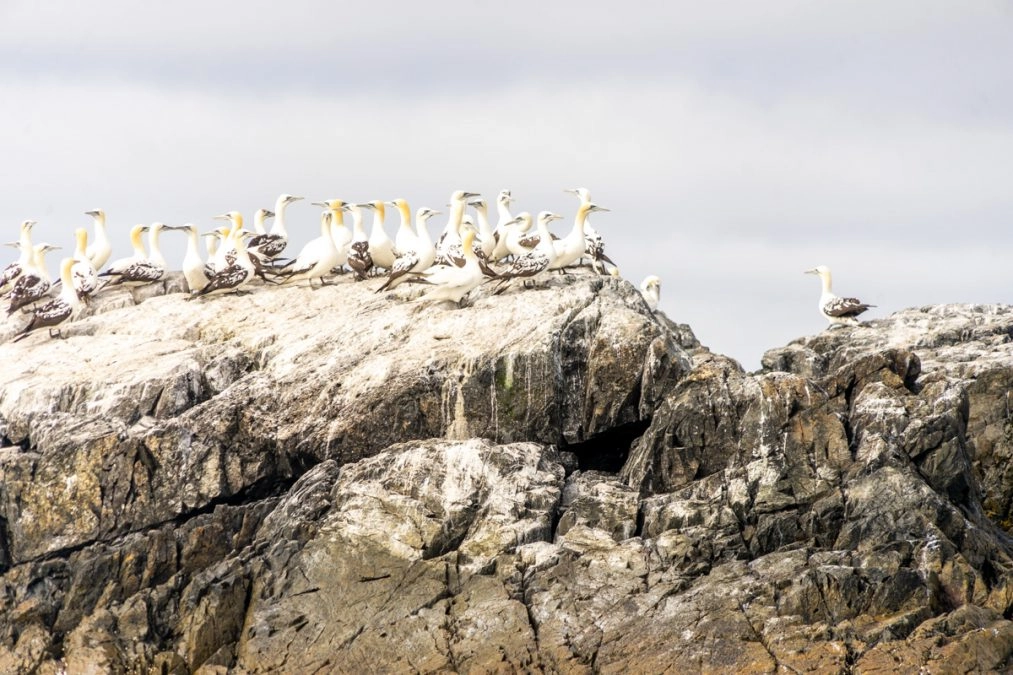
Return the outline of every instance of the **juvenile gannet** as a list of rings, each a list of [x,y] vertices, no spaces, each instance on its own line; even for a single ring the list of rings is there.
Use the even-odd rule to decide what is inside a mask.
[[[106,215],[102,209],[95,209],[84,213],[92,217],[95,234],[93,242],[87,249],[87,255],[95,270],[100,270],[108,261],[112,251],[111,244],[108,238],[106,226]]]
[[[331,237],[338,255],[336,264],[329,273],[333,275],[344,273],[344,266],[347,262],[352,237],[352,233],[344,222],[344,212],[348,209],[348,205],[341,199],[332,199],[322,202],[313,202],[313,204],[328,209],[331,214],[330,227]]]
[[[32,220],[24,220],[20,227],[20,237],[16,245],[20,250],[19,260],[9,264],[0,275],[0,297],[11,291],[15,282],[31,264],[34,257],[34,249],[31,238],[31,230],[37,222]]]
[[[290,283],[306,279],[312,289],[314,279],[319,281],[322,286],[326,284],[324,277],[329,276],[338,261],[338,253],[331,235],[331,224],[332,214],[330,210],[326,210],[321,214],[320,236],[307,243],[300,252],[295,261],[283,271],[282,275],[288,277],[281,283]]]
[[[539,240],[534,249],[516,258],[509,268],[499,274],[501,281],[496,290],[502,289],[505,282],[518,277],[530,278],[535,276],[548,268],[556,258],[556,254],[550,232],[548,230],[548,223],[561,218],[563,216],[543,210],[538,216],[537,225]]]
[[[435,248],[428,229],[428,219],[440,212],[423,207],[418,210],[416,217],[416,229],[418,233],[414,249],[408,250],[401,254],[395,261],[386,281],[376,292],[392,289],[407,279],[407,275],[423,271],[432,266],[435,258]]]
[[[141,238],[143,233],[151,231],[154,226],[136,225],[131,230],[130,237],[134,255],[114,261],[109,267],[98,275],[109,279],[103,287],[117,285],[136,286],[160,280],[165,272],[164,260],[159,251],[157,260],[152,260],[145,252]],[[157,242],[157,234],[151,241]]]
[[[278,197],[274,211],[274,222],[268,234],[255,236],[247,243],[247,250],[254,255],[264,261],[269,261],[279,256],[284,250],[287,244],[288,236],[285,219],[285,210],[289,204],[302,199],[302,197],[283,194]]]
[[[604,243],[600,234],[592,227],[590,222],[585,222],[586,253],[592,260],[592,266],[601,273],[604,269],[603,263],[607,263],[614,266],[616,264],[604,253]],[[586,188],[571,188],[563,191],[574,194],[580,199],[582,204],[591,202],[590,191]]]
[[[208,270],[199,252],[197,226],[188,223],[181,226],[168,227],[165,229],[184,231],[187,235],[187,248],[182,262],[181,269],[187,284],[187,291],[192,294],[201,290],[209,283]],[[217,241],[217,235],[214,240]]]
[[[60,248],[44,242],[33,246],[33,257],[31,262],[14,284],[9,294],[10,304],[7,313],[9,315],[42,299],[49,292],[51,285],[51,279],[45,261],[45,254],[49,251]]]
[[[416,233],[412,230],[411,213],[407,200],[399,198],[385,203],[394,207],[398,210],[400,217],[400,223],[394,239],[394,250],[395,256],[399,256],[406,252],[413,251],[417,248],[418,240]]]
[[[855,298],[846,298],[838,296],[832,292],[831,272],[829,267],[821,265],[804,272],[808,274],[818,275],[822,283],[822,291],[818,305],[820,313],[833,325],[857,325],[859,322],[856,317],[874,305],[866,304]]]
[[[52,329],[75,317],[79,312],[82,305],[74,289],[71,270],[75,262],[73,258],[64,258],[61,262],[61,275],[62,287],[59,296],[36,309],[32,318],[24,329],[13,339],[14,343],[24,338],[34,331],[45,327],[49,328],[50,337],[62,337],[59,327],[55,336]]]
[[[84,302],[99,288],[99,280],[96,270],[87,254],[87,246],[88,234],[86,228],[77,228],[75,232],[76,236],[76,246],[71,274],[72,282],[78,298]]]
[[[661,284],[659,276],[651,275],[645,278],[642,282],[640,288],[641,293],[649,308],[652,312],[656,311],[660,300],[660,288]]]
[[[497,225],[494,231],[494,236],[496,243],[491,257],[494,261],[498,261],[510,254],[506,246],[506,239],[508,227],[508,223],[514,223],[514,218],[510,211],[509,205],[513,200],[511,190],[502,190],[497,197],[497,204],[498,220]]]
[[[369,252],[375,266],[388,269],[392,268],[395,260],[394,249],[394,243],[384,230],[385,212],[385,202],[377,200],[359,205],[374,211],[369,239]]]
[[[363,227],[361,205],[357,204],[351,204],[347,207],[352,214],[353,222],[352,240],[346,262],[356,275],[356,280],[360,281],[365,280],[367,275],[373,267],[373,261],[370,252],[368,237]]]
[[[571,233],[564,238],[552,242],[556,255],[555,259],[547,268],[551,270],[558,269],[565,272],[565,268],[575,263],[584,256],[586,248],[586,240],[585,233],[586,221],[589,214],[596,211],[608,211],[608,209],[589,202],[583,202],[578,208]]]
[[[417,300],[460,302],[464,296],[481,284],[485,278],[483,274],[473,248],[474,240],[474,231],[465,231],[462,240],[462,245],[465,264],[460,268],[456,264],[444,265],[438,265],[417,276],[417,280],[436,286],[421,296]]]
[[[256,270],[256,264],[248,252],[245,237],[255,233],[243,229],[243,220],[241,214],[235,211],[231,211],[214,218],[229,220],[231,225],[229,236],[231,249],[236,253],[229,264],[209,277],[206,285],[188,297],[188,299],[216,294],[233,293],[239,294],[244,286],[252,280]]]

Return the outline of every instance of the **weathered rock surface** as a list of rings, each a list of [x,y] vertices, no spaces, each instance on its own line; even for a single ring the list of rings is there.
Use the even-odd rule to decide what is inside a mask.
[[[901,312],[859,328],[829,331],[769,352],[755,375],[700,346],[688,328],[650,314],[635,288],[620,280],[574,274],[552,279],[550,287],[479,297],[468,308],[429,307],[371,293],[378,281],[321,289],[276,289],[202,303],[149,291],[139,308],[123,295],[104,301],[62,341],[36,337],[0,350],[0,672],[699,672],[995,672],[1013,666],[1013,568],[1010,392],[1013,387],[1013,308],[946,306]]]

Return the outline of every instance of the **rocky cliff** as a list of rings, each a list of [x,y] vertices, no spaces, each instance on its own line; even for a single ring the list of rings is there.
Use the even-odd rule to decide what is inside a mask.
[[[947,306],[908,310],[859,327],[829,331],[768,352],[758,374],[700,346],[689,329],[652,314],[630,283],[571,273],[542,288],[479,296],[467,307],[431,306],[372,293],[378,282],[260,290],[248,296],[189,303],[161,288],[109,295],[61,341],[39,336],[0,348],[0,672],[156,672],[161,673],[779,671],[857,672],[1002,670],[1013,665],[1013,479],[1012,473],[1013,307]]]

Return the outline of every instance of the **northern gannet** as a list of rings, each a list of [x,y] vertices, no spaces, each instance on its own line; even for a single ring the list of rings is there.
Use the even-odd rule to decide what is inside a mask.
[[[450,264],[455,257],[460,259],[461,227],[467,199],[479,196],[479,194],[458,190],[452,193],[449,204],[450,210],[447,224],[444,229],[436,244],[437,262],[441,264]]]
[[[488,219],[488,209],[487,204],[484,199],[480,198],[468,202],[475,209],[478,222],[478,233],[480,246],[484,255],[487,260],[491,259],[493,253],[496,245],[496,241],[495,236]]]
[[[62,336],[58,327],[55,336],[52,329],[78,314],[81,308],[81,303],[74,289],[71,270],[75,262],[73,258],[64,258],[61,262],[61,274],[62,288],[59,296],[36,309],[32,318],[25,328],[14,338],[14,342],[23,339],[36,330],[47,327],[51,337]]]
[[[252,279],[256,271],[256,264],[248,253],[245,237],[255,233],[243,229],[243,220],[241,214],[235,211],[231,211],[214,218],[230,220],[229,244],[235,255],[230,263],[210,276],[206,285],[198,291],[190,295],[187,299],[191,299],[195,297],[234,292],[239,294],[242,288]]]
[[[338,253],[331,235],[331,224],[332,214],[330,210],[326,210],[321,214],[320,236],[312,240],[305,245],[293,263],[287,266],[281,274],[286,277],[282,283],[290,283],[306,279],[312,289],[314,279],[319,279],[321,286],[325,285],[324,277],[329,276],[338,261]]]
[[[432,266],[435,258],[435,248],[428,229],[428,219],[440,212],[425,207],[418,209],[416,216],[416,229],[418,233],[414,249],[406,251],[399,256],[389,274],[387,280],[376,292],[392,289],[407,279],[407,275],[423,271]]]
[[[616,264],[604,253],[604,243],[600,234],[591,226],[590,222],[585,222],[586,253],[592,260],[592,266],[600,272],[604,270],[603,263],[607,263],[614,266]],[[580,199],[582,204],[591,202],[590,191],[586,188],[571,188],[563,191],[574,194]]]
[[[346,262],[356,275],[356,280],[360,281],[365,280],[367,275],[373,267],[373,261],[370,254],[368,237],[363,227],[361,205],[357,204],[351,204],[347,207],[352,214],[353,224],[352,240]]]
[[[640,291],[649,308],[652,312],[656,311],[660,300],[660,290],[661,282],[659,277],[654,275],[650,275],[643,280],[640,286]]]
[[[167,227],[166,229],[183,231],[187,233],[187,248],[182,262],[181,269],[187,284],[188,292],[192,294],[201,290],[209,283],[208,270],[199,252],[198,239],[198,231],[195,225],[189,223],[180,226]],[[214,239],[217,243],[217,235]]]
[[[400,223],[394,239],[394,252],[396,256],[400,256],[406,252],[417,250],[418,242],[417,234],[412,230],[411,215],[410,207],[406,199],[400,198],[385,203],[394,207],[398,210],[400,217]]]
[[[533,223],[532,215],[526,211],[520,213],[511,221],[505,224],[506,240],[506,247],[509,255],[520,256],[527,254],[536,245],[538,240],[528,233]]]
[[[520,277],[529,278],[535,276],[548,268],[556,258],[556,254],[550,232],[548,230],[548,223],[561,218],[558,214],[546,211],[539,213],[537,224],[539,240],[534,249],[516,258],[509,268],[499,274],[501,282],[497,289],[501,289],[506,281]]]
[[[31,262],[14,284],[9,294],[10,305],[7,312],[8,316],[17,310],[39,301],[49,292],[51,285],[51,279],[45,263],[45,254],[49,251],[60,248],[44,242],[33,247],[33,257]]]
[[[832,292],[831,272],[829,267],[821,265],[804,272],[808,274],[813,274],[820,277],[822,284],[822,291],[818,305],[820,313],[833,325],[855,325],[859,323],[856,317],[874,305],[866,304],[855,298],[846,298],[838,296]]]
[[[267,234],[265,223],[266,220],[274,217],[275,213],[265,208],[261,208],[256,211],[254,218],[254,227],[256,235],[263,235]]]
[[[417,280],[436,286],[418,298],[418,300],[460,302],[463,297],[482,283],[485,278],[483,274],[473,248],[474,240],[474,231],[465,231],[462,240],[462,245],[465,264],[459,268],[456,264],[435,266],[417,276]]]
[[[19,241],[15,244],[20,250],[19,260],[9,264],[0,275],[0,296],[4,295],[11,291],[15,282],[31,264],[34,257],[34,249],[31,238],[31,231],[37,221],[26,220],[21,223]]]
[[[76,247],[74,257],[74,263],[71,270],[72,283],[79,299],[84,302],[99,288],[99,280],[96,270],[87,254],[87,246],[88,234],[86,228],[77,228],[75,232],[76,236]]]
[[[160,280],[165,272],[165,266],[164,259],[159,251],[156,259],[151,259],[145,252],[141,238],[144,232],[154,230],[154,226],[137,225],[132,228],[130,235],[131,243],[133,250],[133,255],[115,261],[104,271],[99,274],[100,278],[105,276],[108,280],[104,287],[116,285],[136,286]],[[157,234],[149,240],[154,242],[157,250]]]
[[[102,209],[95,209],[84,213],[92,217],[95,234],[93,242],[87,249],[86,253],[95,270],[100,270],[108,261],[112,251],[111,244],[108,238],[106,226],[106,215]]]
[[[565,272],[565,268],[577,262],[584,256],[586,249],[586,221],[589,214],[596,211],[608,211],[608,209],[589,202],[582,202],[577,211],[573,228],[570,234],[563,238],[552,242],[557,258],[548,266],[550,270],[558,269]]]
[[[285,220],[285,209],[290,203],[303,199],[301,197],[284,194],[278,197],[274,210],[275,216],[274,222],[268,234],[254,236],[247,245],[247,250],[261,260],[269,261],[279,256],[284,250],[287,244],[288,236]]]
[[[494,236],[496,243],[491,257],[494,261],[498,261],[510,254],[506,244],[506,239],[508,228],[508,223],[513,223],[514,219],[510,211],[509,205],[513,200],[512,195],[510,190],[502,190],[497,197],[497,203],[498,221],[494,232]]]
[[[209,277],[233,263],[235,259],[235,250],[231,235],[231,225],[223,225],[203,236],[213,239],[214,244],[210,246],[210,241],[206,241],[209,253],[205,267],[205,274]]]
[[[331,214],[330,227],[331,237],[338,254],[337,261],[330,274],[344,274],[344,266],[347,262],[352,237],[352,233],[344,222],[344,213],[348,207],[342,199],[332,199],[321,202],[313,202],[312,204],[329,210]]]
[[[385,212],[385,202],[377,200],[359,205],[374,211],[371,229],[368,241],[369,245],[369,252],[375,266],[388,269],[392,268],[395,260],[394,243],[384,230]]]

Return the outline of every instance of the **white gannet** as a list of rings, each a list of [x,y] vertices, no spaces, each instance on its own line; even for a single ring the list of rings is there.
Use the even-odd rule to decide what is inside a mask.
[[[808,274],[813,274],[820,277],[822,284],[822,291],[818,305],[820,313],[828,320],[831,325],[856,325],[860,322],[856,317],[874,305],[866,304],[855,298],[847,298],[838,296],[832,292],[831,272],[829,267],[821,265],[804,272]]]
[[[34,331],[48,326],[50,337],[62,337],[59,327],[55,336],[52,329],[78,314],[82,306],[77,294],[74,289],[71,270],[75,262],[73,258],[64,258],[61,262],[61,274],[62,288],[58,297],[51,300],[35,310],[32,318],[24,329],[13,339],[14,343],[24,338]]]
[[[288,241],[288,234],[285,219],[285,209],[291,203],[302,199],[302,197],[285,194],[279,196],[276,202],[274,212],[274,222],[268,234],[255,236],[247,243],[247,251],[265,262],[278,257],[284,250]]]
[[[573,228],[567,236],[552,242],[556,255],[555,260],[549,265],[548,269],[553,270],[558,269],[565,272],[565,268],[577,262],[584,256],[586,249],[586,240],[585,233],[586,221],[589,214],[595,211],[608,211],[608,209],[589,202],[582,202],[576,213]]]
[[[417,210],[416,218],[416,229],[418,233],[414,249],[402,252],[395,261],[386,281],[376,292],[392,289],[407,279],[407,275],[423,271],[432,266],[435,258],[435,248],[428,229],[428,219],[440,212],[424,207]]]
[[[254,218],[254,229],[256,235],[263,235],[267,234],[265,223],[266,220],[274,217],[275,213],[265,208],[261,208],[256,211]]]
[[[464,296],[482,283],[485,278],[483,274],[473,248],[474,240],[474,232],[469,230],[464,233],[462,240],[463,255],[466,263],[460,267],[455,264],[443,265],[437,265],[416,276],[416,280],[436,286],[418,298],[418,300],[435,301],[447,301],[460,302]]]
[[[461,226],[464,215],[466,200],[480,195],[475,193],[457,190],[450,197],[448,222],[436,243],[437,262],[441,264],[451,264],[454,258],[463,260],[460,250],[461,238]]]
[[[531,214],[525,211],[520,213],[511,221],[505,224],[506,240],[506,247],[509,255],[518,256],[524,255],[529,252],[538,241],[528,234],[531,228],[533,221]]]
[[[131,256],[115,261],[104,271],[99,274],[100,278],[105,276],[108,280],[104,287],[116,285],[137,286],[161,280],[165,272],[165,262],[158,247],[158,233],[162,226],[157,223],[151,226],[137,225],[132,228],[130,235],[131,243],[134,252]],[[142,233],[147,231],[155,236],[150,235],[149,243],[154,245],[156,254],[154,258],[146,254],[141,239]],[[159,226],[156,231],[155,225]]]
[[[77,228],[75,232],[76,238],[76,249],[73,257],[74,261],[71,271],[72,282],[78,298],[84,302],[99,288],[99,280],[96,270],[87,254],[87,246],[88,234],[86,228]]]
[[[494,231],[494,236],[496,243],[491,257],[493,261],[498,261],[510,254],[506,244],[506,239],[508,227],[508,223],[514,223],[514,218],[511,214],[509,206],[513,200],[511,190],[502,190],[497,197],[497,204],[498,220],[497,225]]]
[[[418,245],[418,239],[416,234],[412,228],[412,217],[408,201],[402,198],[398,198],[385,203],[392,206],[398,210],[400,218],[399,226],[394,239],[394,252],[396,257],[410,251],[414,251]]]
[[[205,274],[209,277],[235,262],[235,249],[231,234],[231,225],[223,225],[204,235],[206,238],[210,237],[216,243],[212,246],[206,241],[209,253],[205,266]]]
[[[373,261],[369,249],[368,237],[363,227],[362,221],[363,217],[360,204],[348,204],[348,210],[352,213],[353,223],[352,239],[350,243],[350,248],[347,258],[347,264],[356,275],[356,280],[360,281],[365,280],[367,275],[373,267]]]
[[[17,310],[39,301],[49,293],[51,285],[51,279],[45,261],[45,254],[49,251],[60,248],[44,242],[33,246],[33,257],[31,262],[14,284],[9,294],[10,305],[7,312],[8,316]]]
[[[643,280],[640,286],[640,291],[649,308],[652,312],[656,311],[660,300],[660,290],[661,282],[659,277],[655,275],[650,275]],[[619,268],[613,268],[614,271]]]
[[[607,263],[614,266],[616,264],[604,253],[604,243],[602,237],[592,226],[590,222],[585,222],[586,253],[592,260],[592,266],[601,273],[604,269],[603,263]],[[563,191],[574,194],[581,200],[581,203],[589,203],[591,199],[590,191],[586,188],[571,188]]]
[[[215,217],[215,219],[229,219],[231,226],[229,232],[229,246],[234,252],[234,257],[228,265],[209,276],[207,284],[201,289],[190,295],[187,299],[217,294],[232,293],[240,294],[244,286],[251,281],[256,272],[256,264],[248,252],[244,237],[255,234],[243,228],[243,219],[240,213],[233,211]]]
[[[290,283],[306,279],[312,289],[314,279],[319,280],[321,286],[325,285],[324,277],[329,276],[332,270],[337,264],[339,256],[331,234],[332,212],[328,209],[321,213],[320,236],[312,240],[305,245],[293,263],[285,268],[280,274],[286,277],[282,283]]]
[[[181,270],[187,283],[187,289],[190,294],[200,291],[207,285],[209,280],[208,273],[205,263],[202,259],[199,251],[197,227],[190,223],[179,226],[172,226],[165,229],[184,231],[187,235],[187,246],[181,266]],[[214,239],[217,243],[217,235]]]
[[[20,249],[19,259],[9,264],[0,275],[0,297],[11,291],[15,282],[31,264],[34,257],[34,249],[31,238],[31,231],[37,221],[26,220],[21,223],[19,241],[14,245]]]
[[[106,215],[102,209],[95,209],[84,213],[92,217],[95,234],[93,242],[87,249],[86,253],[95,270],[100,270],[108,262],[112,249],[108,236],[106,226]]]
[[[337,254],[337,262],[330,272],[331,275],[340,274],[345,272],[344,266],[347,262],[352,237],[352,233],[344,222],[344,213],[348,208],[347,204],[341,199],[332,199],[321,202],[313,202],[312,204],[329,210],[331,214],[330,225],[330,232]]]
[[[468,202],[475,209],[478,222],[478,236],[482,252],[487,260],[491,259],[493,253],[496,245],[496,241],[494,232],[488,220],[488,209],[486,201],[482,197]]]
[[[215,256],[219,248],[221,237],[221,231],[217,230],[202,235],[207,253],[207,257],[209,261]]]
[[[369,240],[369,252],[372,258],[374,266],[388,269],[392,268],[395,260],[394,243],[384,230],[385,212],[385,203],[379,199],[359,205],[374,211]]]
[[[496,291],[502,289],[504,284],[511,279],[520,277],[529,278],[537,275],[548,268],[556,258],[552,237],[548,229],[548,224],[554,220],[559,219],[563,216],[543,210],[538,217],[537,224],[539,240],[534,249],[516,258],[507,269],[499,274],[501,281]]]

